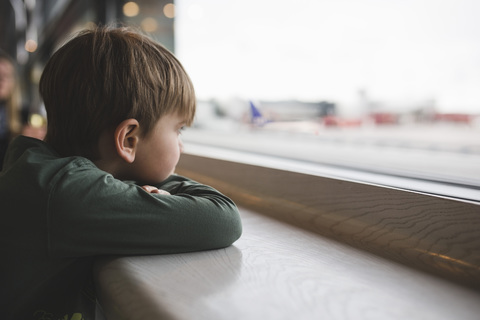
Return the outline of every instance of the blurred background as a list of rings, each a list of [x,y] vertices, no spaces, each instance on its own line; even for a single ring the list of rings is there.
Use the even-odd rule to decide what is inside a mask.
[[[148,0],[133,2],[111,0],[0,0],[0,49],[5,51],[16,60],[19,78],[22,83],[22,95],[23,107],[32,113],[42,113],[42,103],[38,94],[38,83],[44,66],[52,53],[74,33],[94,25],[114,22],[132,24],[139,26],[165,45],[169,50],[174,51],[174,36],[173,32],[174,10],[171,1]]]
[[[121,1],[116,0],[0,0],[0,48],[14,57],[21,84],[24,122],[31,127],[44,125],[44,112],[38,92],[38,83],[43,67],[51,54],[74,32],[93,25],[120,22],[138,26],[176,54],[192,78],[197,91],[198,108],[195,125],[184,133],[188,152],[188,143],[208,145],[295,160],[308,165],[315,164],[438,182],[446,186],[459,185],[480,193],[480,21],[476,15],[480,10],[480,1],[474,0],[191,0],[164,1],[158,0]]]

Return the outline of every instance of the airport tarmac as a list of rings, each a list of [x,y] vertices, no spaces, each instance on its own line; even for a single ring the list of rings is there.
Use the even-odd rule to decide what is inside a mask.
[[[189,128],[183,134],[187,153],[189,143],[221,147],[230,150],[240,150],[255,154],[274,156],[284,159],[291,159],[303,162],[309,165],[318,164],[339,168],[353,169],[373,173],[385,173],[393,176],[406,177],[437,182],[469,188],[478,193],[480,201],[480,127],[475,127],[444,125],[363,127],[351,128],[323,128],[307,133],[262,130],[262,128],[249,128],[245,126],[236,126],[229,129],[207,130]]]

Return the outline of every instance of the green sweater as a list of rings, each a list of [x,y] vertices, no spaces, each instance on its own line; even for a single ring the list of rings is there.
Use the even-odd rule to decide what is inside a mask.
[[[38,140],[21,136],[12,142],[5,159],[4,170],[0,173],[1,243],[0,284],[0,319],[94,319],[95,303],[92,276],[92,266],[95,256],[106,255],[143,255],[177,253],[213,249],[229,246],[241,236],[241,222],[236,206],[231,200],[214,189],[181,176],[174,175],[156,186],[171,193],[170,195],[149,194],[134,183],[117,180],[111,175],[99,169],[88,159],[81,157],[61,157],[47,144]]]

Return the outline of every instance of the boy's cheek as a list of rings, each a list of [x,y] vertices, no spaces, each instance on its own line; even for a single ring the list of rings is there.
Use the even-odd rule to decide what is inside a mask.
[[[179,137],[179,142],[178,140],[180,154],[182,154],[184,151],[184,147],[183,142]]]

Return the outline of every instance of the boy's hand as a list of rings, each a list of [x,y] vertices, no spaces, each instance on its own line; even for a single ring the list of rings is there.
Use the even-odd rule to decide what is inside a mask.
[[[164,190],[159,189],[153,186],[148,185],[144,185],[143,187],[142,185],[142,189],[149,193],[161,194],[166,195],[170,195],[170,193]]]

